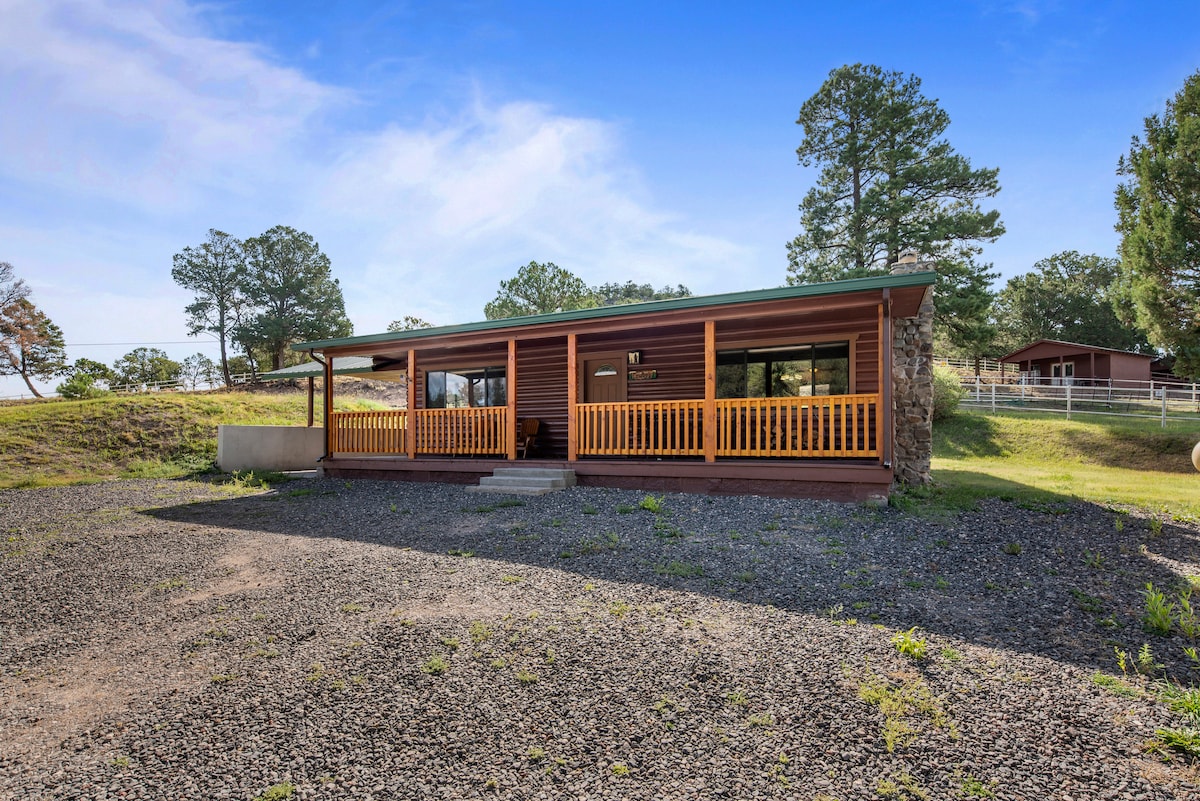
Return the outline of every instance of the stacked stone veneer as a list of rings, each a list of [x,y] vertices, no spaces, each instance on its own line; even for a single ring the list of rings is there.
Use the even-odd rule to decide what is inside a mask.
[[[915,317],[893,319],[892,357],[893,361],[892,389],[894,420],[893,467],[896,483],[910,485],[929,484],[932,449],[933,378],[932,372],[934,303],[932,287]],[[936,266],[907,255],[891,267],[892,274],[933,270]]]

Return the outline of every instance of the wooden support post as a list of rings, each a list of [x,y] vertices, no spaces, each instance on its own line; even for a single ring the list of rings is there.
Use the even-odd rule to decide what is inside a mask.
[[[568,405],[567,434],[567,455],[568,461],[576,461],[578,453],[577,424],[578,382],[579,384],[577,357],[577,335],[570,332],[567,336],[567,401]]]
[[[891,342],[889,338],[885,337],[884,323],[885,319],[884,303],[881,301],[878,308],[878,359],[877,382],[877,396],[880,400],[878,405],[882,407],[884,377],[885,373],[884,362],[885,343]],[[885,464],[885,452],[882,446],[882,439],[885,434],[881,424],[884,419],[881,415],[881,409],[877,407],[875,419],[876,431],[876,447],[880,464]],[[850,367],[853,374],[854,366],[853,362]]]
[[[314,427],[315,385],[315,377],[310,375],[307,380],[307,427]]]
[[[334,452],[334,433],[331,420],[333,409],[333,358],[327,354],[322,354],[326,357],[323,366],[323,422],[325,429],[325,437],[326,445],[324,458],[328,459]]]
[[[893,368],[894,364],[892,318],[890,288],[884,288],[882,302],[884,330],[885,335],[880,345],[885,355],[883,360],[884,372],[881,389],[883,429],[882,436],[883,464],[886,468],[892,466],[895,433],[894,428]]]
[[[706,462],[715,462],[717,447],[716,379],[715,321],[707,319],[704,323],[704,370],[705,392],[702,424],[704,456]]]
[[[515,338],[509,338],[508,343],[508,353],[506,373],[507,420],[506,431],[506,458],[511,461],[516,460],[517,436],[517,343]]]
[[[419,383],[417,379],[416,349],[409,349],[407,355],[407,401],[408,413],[406,417],[405,441],[406,447],[406,457],[411,460],[416,458],[417,433],[418,429],[417,401],[419,389]]]

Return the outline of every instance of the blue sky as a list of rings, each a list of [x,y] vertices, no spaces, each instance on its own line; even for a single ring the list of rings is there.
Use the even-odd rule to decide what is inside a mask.
[[[917,75],[951,117],[948,139],[976,167],[999,167],[1002,192],[988,204],[999,210],[1008,232],[983,255],[1007,280],[1061,249],[1115,255],[1113,196],[1116,162],[1149,114],[1157,113],[1200,65],[1200,4],[1192,2],[701,2],[218,2],[87,0],[0,0],[0,253],[32,287],[35,301],[65,331],[71,359],[83,356],[110,363],[139,344],[161,347],[177,360],[197,351],[216,356],[215,342],[187,338],[182,312],[191,297],[170,281],[172,254],[203,241],[210,227],[248,238],[280,223],[311,232],[331,259],[357,333],[374,333],[407,313],[444,325],[478,319],[500,282],[530,260],[553,261],[593,284],[625,280],[686,285],[699,294],[777,286],[786,280],[785,243],[799,231],[799,203],[814,175],[797,165],[798,109],[835,67],[858,61]],[[0,378],[0,397],[19,394],[23,384]]]

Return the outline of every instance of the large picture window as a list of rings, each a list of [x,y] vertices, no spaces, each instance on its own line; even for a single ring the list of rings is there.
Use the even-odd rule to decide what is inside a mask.
[[[850,342],[806,344],[717,352],[717,398],[790,397],[849,394],[850,389]]]
[[[506,379],[506,367],[484,367],[453,371],[430,371],[426,373],[426,388],[425,409],[501,406],[507,404]]]

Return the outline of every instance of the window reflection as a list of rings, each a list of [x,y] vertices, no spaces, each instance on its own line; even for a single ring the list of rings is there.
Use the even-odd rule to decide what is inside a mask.
[[[717,352],[717,398],[791,397],[849,394],[849,342],[796,345]]]
[[[503,406],[507,403],[506,367],[485,367],[451,371],[430,371],[426,373],[426,408],[453,408]]]

